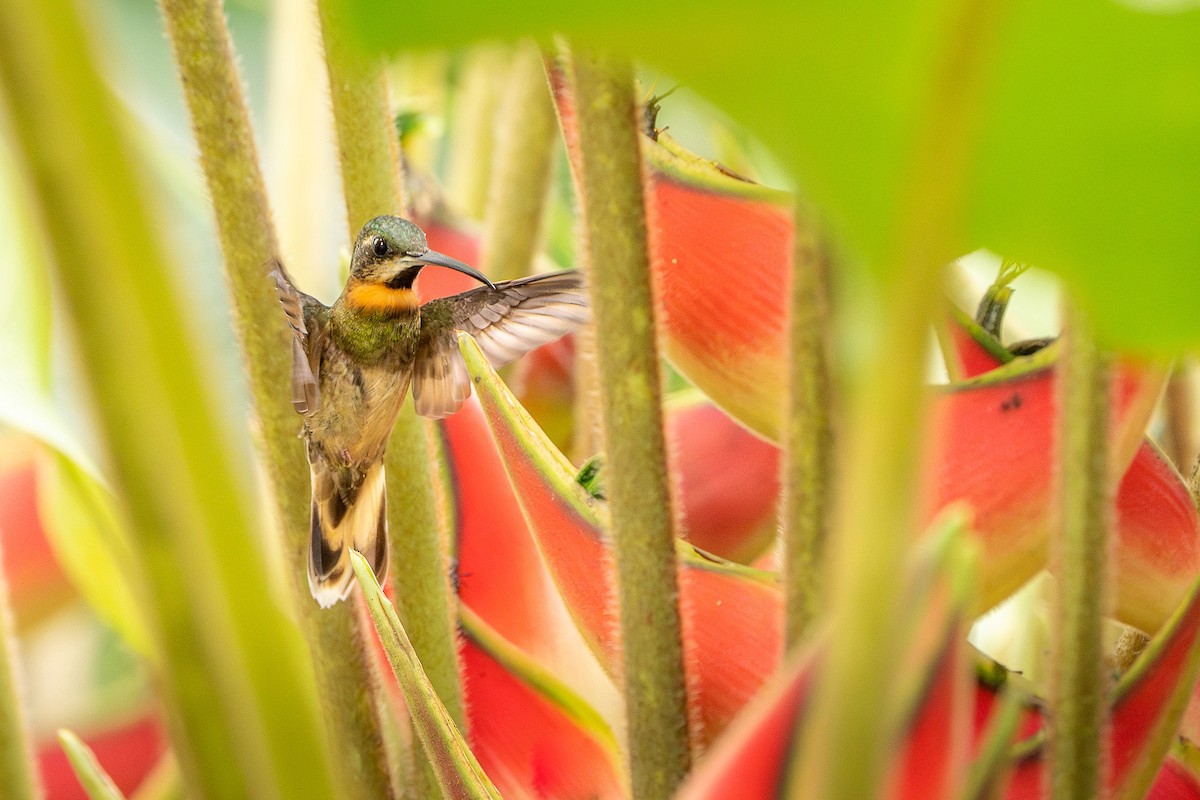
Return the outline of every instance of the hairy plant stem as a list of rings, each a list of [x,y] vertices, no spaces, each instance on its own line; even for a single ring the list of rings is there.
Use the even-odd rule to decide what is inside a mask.
[[[924,377],[930,320],[940,301],[940,265],[951,259],[959,233],[960,192],[976,118],[973,103],[999,5],[985,0],[966,0],[948,11],[946,40],[951,48],[932,57],[926,106],[909,153],[906,203],[898,211],[885,264],[893,277],[882,284],[880,296],[885,302],[870,352],[855,371],[844,442],[839,453],[824,601],[834,630],[802,744],[802,768],[819,771],[817,796],[831,800],[854,800],[879,796],[886,779],[889,744],[878,714],[894,699],[893,666],[899,647],[895,625],[904,553],[915,535],[918,458],[925,428]]]
[[[830,368],[829,269],[827,258],[810,221],[797,213],[793,251],[790,329],[790,380],[789,405],[785,419],[785,447],[783,524],[785,553],[786,625],[786,646],[793,649],[801,640],[819,610],[821,561],[826,535],[833,452],[832,392]]]
[[[555,159],[558,127],[540,50],[533,42],[525,42],[515,50],[501,107],[488,195],[480,268],[495,281],[518,278],[528,274],[538,247]]]
[[[1049,794],[1062,800],[1083,800],[1100,796],[1106,769],[1103,740],[1109,689],[1104,658],[1103,615],[1111,600],[1107,579],[1113,494],[1109,479],[1109,383],[1107,367],[1093,339],[1090,322],[1081,310],[1069,303],[1065,309],[1064,348],[1060,361],[1058,475],[1061,521],[1052,549],[1057,583],[1053,622],[1049,760]]]
[[[296,667],[304,643],[271,595],[264,556],[254,545],[257,527],[247,490],[250,474],[238,460],[195,343],[188,308],[177,293],[166,251],[156,230],[110,92],[98,75],[76,6],[66,0],[39,3],[0,5],[0,77],[16,142],[26,161],[31,188],[87,378],[110,472],[133,540],[135,587],[155,648],[155,670],[172,742],[188,784],[203,796],[227,798],[331,795],[331,783],[320,746],[312,685]]]
[[[616,560],[633,794],[641,800],[669,797],[689,769],[690,760],[672,504],[666,464],[661,405],[660,365],[655,338],[638,132],[638,112],[630,63],[581,50],[572,54],[581,159],[582,214],[586,227],[586,258],[596,327],[603,433]]]
[[[19,699],[21,695],[11,611],[8,602],[8,592],[3,569],[3,552],[0,550],[0,787],[4,787],[5,795],[13,800],[34,800],[42,796],[37,784],[35,763],[26,728],[27,719]]]
[[[415,416],[410,398],[406,401],[390,438],[386,458],[388,515],[391,547],[392,579],[396,587],[398,611],[429,680],[460,731],[467,731],[460,684],[455,621],[443,518],[438,512],[430,464],[434,457],[432,424]],[[343,40],[335,19],[331,18],[332,1],[320,0],[320,10],[351,237],[364,222],[377,215],[405,213],[398,147],[380,63],[365,59]]]
[[[220,1],[162,0],[161,4],[177,62],[214,210],[235,312],[235,323],[247,366],[251,392],[262,432],[260,445],[275,494],[277,516],[282,523],[284,562],[294,607],[308,643],[327,736],[330,761],[336,771],[339,797],[377,798],[386,796],[388,779],[364,638],[351,608],[346,603],[323,611],[311,597],[307,580],[310,490],[309,472],[301,441],[296,436],[301,422],[289,403],[291,364],[290,336],[267,275],[267,259],[279,251],[230,39]],[[319,786],[306,790],[317,795]]]

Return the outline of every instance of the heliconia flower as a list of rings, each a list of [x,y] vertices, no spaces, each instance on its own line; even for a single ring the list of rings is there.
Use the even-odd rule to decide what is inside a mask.
[[[925,456],[927,520],[953,499],[969,501],[983,552],[980,608],[992,605],[1045,565],[1052,513],[1054,350],[998,371],[1007,351],[968,328],[949,326],[951,373],[959,382],[933,395],[934,443]],[[1153,374],[1123,363],[1114,385],[1114,446],[1126,468],[1116,498],[1118,538],[1118,614],[1123,620],[1160,634],[1137,667],[1123,680],[1113,705],[1113,786],[1149,783],[1145,770],[1157,767],[1178,714],[1179,695],[1195,678],[1193,601],[1200,558],[1200,524],[1180,477],[1141,434],[1155,389]],[[512,498],[486,501],[506,528],[534,538],[551,575],[532,578],[541,597],[557,593],[608,673],[619,671],[620,643],[615,624],[610,559],[604,540],[605,508],[574,481],[574,471],[464,345],[486,419],[500,451],[485,469],[492,484],[501,465],[507,471],[527,524],[513,523]],[[692,716],[702,746],[718,735],[778,665],[780,598],[769,575],[730,567],[681,546],[680,588]],[[688,245],[687,225],[738,205],[712,186],[693,192],[711,175],[697,177],[692,168],[716,170],[648,140],[647,190],[657,297],[665,348],[677,367],[744,423],[770,436],[777,421],[739,381],[769,370],[779,377],[783,356],[782,282],[766,281],[780,306],[774,315],[770,302],[755,321],[767,324],[744,337],[753,347],[732,367],[670,328],[672,301],[696,309],[683,277],[671,278],[680,256],[664,257],[663,242]],[[964,778],[967,756],[950,753],[954,741],[982,741],[998,707],[996,687],[981,676],[976,683],[973,736],[964,737],[936,699],[955,695],[956,671],[927,656],[922,705],[915,705],[892,773],[892,797],[956,796]],[[722,744],[705,762],[704,776],[726,762],[739,796],[772,796],[787,765],[815,655],[809,656],[739,720],[730,736],[744,738],[740,751]],[[477,592],[478,614],[496,628],[509,624],[518,653],[548,652],[526,610],[503,609],[501,581],[488,593],[481,588],[496,577],[463,569],[464,593]],[[1016,763],[1006,797],[1033,798],[1041,791],[1041,706],[1028,703],[1017,712],[1012,733],[1027,756]],[[790,270],[791,206],[775,225],[761,207],[745,209],[747,223],[780,245],[779,273]],[[1159,773],[1151,797],[1175,797],[1195,784],[1185,759],[1172,758]],[[471,453],[481,449],[479,411],[473,406],[446,426],[447,443],[472,439]],[[723,267],[717,259],[688,261],[686,277]],[[999,774],[1007,772],[1006,745],[985,752]],[[536,573],[539,562],[529,560],[511,574]],[[701,338],[747,344],[720,331]],[[709,375],[687,362],[691,357],[714,367]],[[461,494],[484,491],[458,482]],[[731,648],[750,659],[721,657]],[[747,634],[761,616],[770,622]],[[776,263],[769,259],[752,284]],[[495,545],[479,550],[496,557]],[[515,782],[527,788],[530,775]]]
[[[1124,796],[1131,786],[1147,788],[1157,773],[1181,719],[1186,701],[1200,671],[1200,581],[1194,581],[1184,601],[1131,667],[1121,678],[1113,693],[1107,736],[1109,762],[1108,785],[1115,796]],[[1046,722],[1043,718],[1033,731],[1026,730],[1016,745],[1013,766],[1005,796],[1009,800],[1034,800],[1040,797],[1044,781],[1045,753],[1042,728]],[[1029,708],[1040,717],[1043,712],[1040,703]]]
[[[460,600],[501,636],[559,675],[565,676],[576,691],[606,705],[616,702],[616,689],[600,671],[590,650],[580,637],[533,540],[477,399],[471,398],[458,413],[441,422],[446,455],[452,479],[458,591]]]
[[[744,564],[752,563],[775,539],[778,529],[779,482],[781,453],[778,447],[753,434],[700,394],[689,393],[683,397],[668,403],[665,413],[666,433],[668,437],[668,469],[675,477],[683,535],[691,544],[715,555]]]
[[[737,177],[715,163],[698,158],[672,143],[667,135],[650,136],[648,130],[642,138],[647,229],[657,327],[663,351],[680,372],[741,423],[774,441],[780,437],[787,376],[786,300],[791,281],[795,202],[790,194]],[[573,101],[563,69],[550,65],[550,81],[577,185],[580,173]],[[720,287],[736,286],[738,302],[732,302]]]
[[[1197,783],[1192,769],[1177,758],[1158,769],[1182,714],[1182,704],[1200,669],[1200,584],[1195,583],[1184,603],[1114,690],[1107,740],[1111,762],[1109,786],[1118,792],[1140,787],[1144,791],[1156,777],[1154,798],[1188,797]],[[790,780],[798,780],[792,756],[797,735],[803,735],[809,688],[814,669],[819,670],[821,637],[816,637],[813,651],[786,669],[728,730],[685,786],[679,797],[689,800],[728,797],[732,787],[740,787],[737,796],[750,799],[779,797]],[[956,733],[952,702],[959,668],[948,658],[925,659],[924,690],[897,739],[890,796],[897,799],[962,796],[955,793],[970,754],[955,750],[951,743],[973,738]],[[1032,698],[1020,709],[1015,750],[1001,742],[985,756],[998,763],[972,765],[978,769],[995,771],[993,786],[1003,786],[1006,800],[1036,800],[1042,796],[1045,764],[1043,740],[1044,704]],[[977,670],[973,724],[976,754],[1001,701],[997,698],[1007,676],[1002,667]],[[910,643],[925,642],[925,653],[946,652],[938,648],[964,646],[961,626],[946,625],[945,617],[927,610],[915,616],[922,626],[943,625],[941,634],[906,637]],[[956,619],[965,620],[969,598],[957,592]]]
[[[605,535],[607,508],[575,481],[574,470],[526,414],[467,337],[460,341],[478,396],[510,480],[540,552],[578,628],[610,675],[620,673],[620,639],[613,610],[616,606],[612,557]],[[691,714],[697,740],[702,747],[726,725],[778,665],[782,644],[782,596],[772,575],[729,563],[679,542],[680,569],[679,576],[680,601]]]
[[[985,367],[990,356],[995,369],[938,391],[931,403],[935,434],[924,458],[926,515],[933,516],[950,501],[963,500],[975,510],[974,526],[984,548],[982,604],[986,608],[1000,601],[1045,566],[1053,520],[1053,468],[1056,431],[1054,349],[1050,348],[1000,367],[1004,351],[985,331],[956,315],[947,324],[950,358],[972,363],[971,371]],[[1119,364],[1113,392],[1113,430],[1136,432],[1132,457],[1118,485],[1115,503],[1116,547],[1114,558],[1116,617],[1147,632],[1157,630],[1183,599],[1200,568],[1200,520],[1185,483],[1157,448],[1142,436],[1148,412],[1142,400],[1140,368]]]
[[[896,669],[901,694],[892,719],[882,710],[879,723],[894,731],[894,753],[887,796],[899,800],[958,797],[966,772],[968,751],[964,744],[971,725],[972,699],[965,638],[976,559],[966,537],[961,515],[950,515],[920,551],[909,573],[909,586],[898,622],[911,634]],[[800,790],[800,796],[815,796],[821,765],[796,760],[805,736],[821,734],[806,728],[811,680],[819,676],[825,640],[837,632],[826,630],[811,638],[808,649],[797,656],[729,728],[680,790],[679,800],[704,800],[731,797],[767,800]]]
[[[558,798],[562,800],[615,799],[629,797],[628,779],[618,751],[616,738],[606,721],[558,678],[498,634],[465,605],[461,614],[463,634],[462,671],[472,744],[480,763],[505,798]]]
[[[1161,768],[1146,800],[1200,800],[1200,768],[1195,764],[1197,755],[1193,747],[1177,743]]]

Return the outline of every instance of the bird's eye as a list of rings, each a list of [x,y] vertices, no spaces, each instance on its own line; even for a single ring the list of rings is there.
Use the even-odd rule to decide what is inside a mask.
[[[373,250],[376,256],[382,257],[388,253],[388,244],[382,237],[375,237],[372,244]]]

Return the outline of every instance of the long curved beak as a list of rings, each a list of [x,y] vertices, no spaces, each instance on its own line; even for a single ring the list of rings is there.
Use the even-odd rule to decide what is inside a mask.
[[[484,275],[473,267],[439,252],[428,249],[423,255],[415,258],[415,260],[428,265],[446,267],[463,273],[486,285],[493,290],[497,287]]]

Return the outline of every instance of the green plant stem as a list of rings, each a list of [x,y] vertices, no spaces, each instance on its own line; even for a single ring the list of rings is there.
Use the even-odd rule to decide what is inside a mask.
[[[466,800],[500,800],[500,794],[482,769],[460,729],[456,725],[429,682],[411,642],[392,605],[384,595],[365,559],[356,552],[352,552],[351,561],[364,595],[365,603],[382,642],[387,658],[408,705],[414,728],[433,764],[439,786],[445,797]]]
[[[1054,544],[1057,582],[1051,664],[1051,720],[1049,785],[1052,796],[1064,800],[1082,800],[1099,796],[1105,770],[1103,737],[1109,693],[1104,657],[1103,615],[1108,605],[1107,567],[1112,511],[1112,489],[1109,483],[1109,384],[1107,367],[1093,340],[1089,321],[1082,311],[1068,303],[1065,313],[1064,349],[1060,360],[1058,486],[1061,510],[1060,530]]]
[[[404,196],[398,138],[392,118],[382,60],[366,56],[351,42],[346,39],[336,14],[337,3],[319,0],[318,8],[329,79],[340,168],[351,239],[367,221],[380,214],[403,214],[407,206]]]
[[[1181,473],[1192,464],[1196,456],[1197,448],[1193,431],[1195,416],[1195,397],[1189,372],[1189,360],[1179,360],[1171,371],[1163,398],[1164,429],[1163,443],[1164,449]]]
[[[139,561],[130,569],[140,577],[136,588],[158,656],[155,667],[171,738],[187,781],[197,794],[221,798],[298,796],[327,784],[312,715],[311,689],[295,666],[303,643],[269,592],[265,561],[256,546],[257,528],[249,499],[250,470],[238,462],[200,355],[162,243],[154,227],[111,96],[96,71],[75,5],[67,0],[0,5],[0,74],[18,147],[25,157],[32,193],[73,328],[115,487],[121,498]]]
[[[889,744],[878,714],[894,700],[893,664],[899,653],[895,627],[903,554],[915,535],[918,461],[925,420],[923,373],[927,355],[929,323],[940,301],[940,267],[956,253],[961,210],[959,194],[967,168],[976,115],[974,103],[1000,5],[986,0],[966,0],[948,10],[943,38],[950,48],[932,57],[926,106],[909,153],[907,194],[888,248],[892,257],[883,262],[892,278],[882,283],[880,297],[886,300],[867,355],[854,371],[849,412],[845,419],[828,554],[827,591],[822,592],[834,631],[806,730],[802,767],[823,772],[817,796],[830,800],[858,800],[879,795],[886,779]]]
[[[790,320],[790,387],[788,412],[785,421],[784,528],[786,608],[786,644],[789,649],[796,647],[818,612],[822,553],[826,535],[833,452],[832,395],[830,367],[829,271],[827,259],[810,220],[796,213]]]
[[[0,551],[0,785],[11,800],[34,800],[42,795],[37,787],[33,754],[25,727],[26,719],[19,700],[20,694],[11,611],[8,602],[8,592],[3,569],[3,553]]]
[[[434,497],[431,467],[432,425],[416,416],[410,399],[405,402],[389,442],[385,463],[393,581],[401,616],[432,685],[460,729],[467,730],[460,686],[455,624],[443,525]],[[362,223],[377,215],[403,213],[404,203],[397,145],[379,62],[363,60],[341,37],[328,0],[320,0],[320,8],[345,194],[352,237]]]
[[[483,44],[471,48],[461,60],[458,83],[454,93],[447,159],[447,194],[453,207],[469,219],[481,219],[486,208],[496,141],[496,117],[500,102],[502,81],[509,64],[509,50],[505,45]]]
[[[661,403],[660,367],[654,329],[633,69],[628,62],[582,51],[572,54],[581,154],[581,203],[586,227],[586,257],[598,342],[603,438],[608,466],[608,486],[616,560],[633,796],[650,800],[669,797],[689,769],[690,757],[674,540],[674,519],[666,465]]]
[[[495,281],[518,278],[528,274],[538,247],[555,159],[558,127],[540,50],[533,42],[527,42],[516,48],[501,107],[485,217],[480,268]]]
[[[331,763],[337,771],[338,796],[371,799],[387,796],[388,775],[372,693],[371,674],[364,641],[351,608],[343,604],[324,612],[311,597],[307,582],[310,489],[307,462],[297,432],[301,423],[288,402],[291,370],[290,336],[267,274],[267,261],[278,249],[247,110],[220,1],[162,0],[161,4],[189,109],[214,211],[233,302],[235,323],[247,367],[250,387],[262,433],[260,444],[275,493],[276,509],[283,531],[282,547],[287,578],[297,616],[309,645],[317,691],[297,698],[297,707],[311,715],[319,698],[330,751],[328,760],[320,758],[318,737],[301,734],[303,727],[287,731],[289,740],[304,737],[304,757],[326,772],[323,782],[305,787],[306,796],[332,795]],[[302,723],[311,731],[316,731],[316,719]]]

